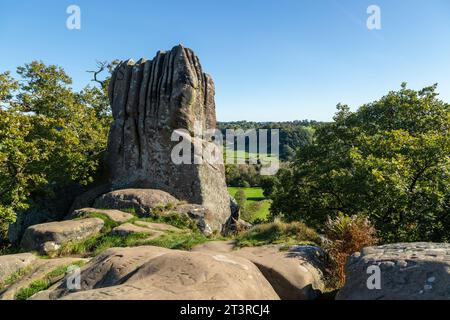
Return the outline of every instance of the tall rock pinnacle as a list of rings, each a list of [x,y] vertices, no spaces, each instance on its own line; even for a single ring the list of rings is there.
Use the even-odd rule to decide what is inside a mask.
[[[113,73],[109,88],[109,97],[114,120],[110,131],[107,154],[107,164],[110,171],[111,183],[115,189],[128,187],[161,189],[182,200],[202,205],[209,209],[215,217],[215,229],[219,231],[230,215],[229,197],[226,187],[223,163],[175,164],[171,158],[172,149],[177,143],[170,140],[174,130],[183,129],[191,133],[195,132],[195,125],[200,125],[203,130],[216,128],[215,99],[214,101],[215,90],[212,78],[203,72],[198,58],[192,50],[179,45],[168,52],[158,52],[153,60],[140,60],[136,62],[129,60],[121,62]],[[208,145],[208,141],[200,141],[204,145]]]

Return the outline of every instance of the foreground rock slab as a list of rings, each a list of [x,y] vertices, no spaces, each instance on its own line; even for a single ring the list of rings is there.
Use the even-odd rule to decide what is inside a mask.
[[[83,268],[81,276],[83,282],[81,292],[72,292],[65,290],[63,280],[58,288],[38,294],[32,299],[101,300],[165,300],[169,299],[206,300],[212,299],[219,300],[278,300],[279,297],[255,265],[246,259],[230,255],[207,252],[188,252],[147,246],[134,248],[111,249],[96,258]]]
[[[220,252],[247,259],[256,265],[275,290],[281,299],[286,300],[313,300],[318,298],[325,288],[323,272],[324,268],[324,251],[318,247],[312,246],[293,246],[286,250],[282,250],[281,246],[277,245],[269,245],[257,247],[247,247],[240,249],[235,247],[235,241],[212,241],[194,247],[191,251],[200,252]]]
[[[32,264],[37,258],[36,256],[30,253],[23,253],[21,254],[17,254],[0,256],[0,286],[12,275],[17,272],[26,268]]]
[[[406,300],[450,300],[450,244],[424,243],[399,243],[366,248],[351,257],[346,268],[346,284],[339,292],[336,299],[341,300]],[[372,275],[376,276],[373,270],[368,273],[368,268],[374,266],[379,269],[380,285],[377,289],[375,278],[369,281],[372,289],[367,288],[368,278]]]
[[[246,258],[256,265],[271,284],[282,300],[312,300],[316,299],[321,295],[325,288],[323,272],[324,267],[323,264],[324,255],[323,250],[317,247],[309,246],[294,246],[287,250],[280,250],[280,246],[273,245],[243,248],[234,252],[235,255]]]
[[[36,225],[27,228],[21,242],[21,247],[26,250],[31,251],[37,251],[43,254],[48,254],[59,249],[62,244],[72,241],[80,241],[96,234],[104,227],[104,220],[97,218],[87,218],[89,219],[63,221],[59,222],[54,222]]]

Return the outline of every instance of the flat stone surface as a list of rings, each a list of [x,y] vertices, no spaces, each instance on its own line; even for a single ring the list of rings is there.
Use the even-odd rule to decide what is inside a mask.
[[[65,266],[69,266],[74,263],[78,261],[83,261],[87,262],[87,259],[73,258],[60,258],[56,259],[38,259],[33,262],[33,266],[32,270],[25,275],[20,279],[8,287],[7,289],[0,293],[0,300],[14,300],[16,295],[21,288],[26,288],[33,282],[37,280],[41,280],[45,278],[47,274],[51,272],[59,267]],[[59,279],[53,279],[56,281]]]
[[[51,290],[37,295],[32,299],[103,300],[191,300],[278,300],[279,297],[255,265],[246,259],[234,256],[209,252],[190,252],[166,249],[148,246],[144,247],[116,249],[111,249],[106,253],[96,258],[83,268],[82,275],[82,290],[78,292],[68,292],[62,288],[61,290]]]
[[[70,220],[85,216],[89,214],[96,213],[98,213],[104,215],[114,222],[123,223],[128,221],[134,217],[132,214],[126,212],[110,209],[112,210],[107,210],[91,208],[85,208],[77,210],[76,210],[66,218],[66,220]]]
[[[142,233],[150,235],[147,239],[148,240],[154,239],[164,234],[164,232],[158,230],[152,229],[146,228],[148,227],[138,226],[130,223],[126,223],[117,227],[112,230],[112,234],[114,234],[122,236],[126,236],[135,233]]]
[[[324,253],[320,248],[311,246],[292,246],[290,250],[280,251],[280,246],[276,245],[272,245],[256,247],[235,248],[235,241],[215,241],[207,242],[196,246],[190,251],[199,252],[205,252],[226,253],[248,259],[256,265],[270,283],[281,299],[292,300],[312,300],[317,298],[324,289],[323,266]]]
[[[325,288],[323,273],[324,267],[324,253],[322,249],[312,246],[294,246],[287,250],[280,250],[280,246],[276,245],[269,245],[257,247],[248,247],[237,250],[231,254],[248,259],[256,265],[270,283],[282,300],[313,300],[318,298]]]
[[[42,253],[49,253],[48,249],[54,250],[59,248],[59,246],[70,241],[80,241],[96,234],[104,227],[104,220],[97,218],[86,218],[88,219],[76,220],[71,220],[58,222],[54,222],[36,225],[27,228],[21,242],[21,247],[26,250],[33,251],[38,251]]]
[[[337,296],[337,300],[377,300],[381,299],[388,300],[433,300],[450,299],[450,244],[430,243],[399,243],[365,248],[360,252],[356,253],[350,257],[346,269],[346,283]],[[381,289],[368,289],[367,282],[373,271],[368,274],[368,268],[372,266],[379,268]]]
[[[145,263],[153,258],[169,252],[169,249],[151,246],[141,246],[130,248],[110,248],[91,260],[88,264],[83,267],[81,271],[81,286],[80,291],[87,291],[96,288],[105,288],[118,285],[123,282],[128,275],[134,272]],[[39,300],[57,299],[70,293],[62,280],[58,285],[54,286],[54,288],[41,293],[32,298]]]
[[[0,256],[0,285],[6,281],[11,275],[18,271],[27,267],[37,259],[36,255],[29,253],[20,253],[22,254],[17,254]]]

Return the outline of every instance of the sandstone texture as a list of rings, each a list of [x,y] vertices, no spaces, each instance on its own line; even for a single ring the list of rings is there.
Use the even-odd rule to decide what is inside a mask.
[[[45,279],[50,273],[60,267],[67,267],[73,264],[73,263],[82,261],[87,262],[87,259],[73,258],[59,258],[55,259],[40,259],[34,260],[32,265],[32,269],[21,278],[8,287],[0,293],[0,300],[14,300],[19,290],[29,287],[34,281],[41,280]],[[54,281],[58,281],[60,279],[50,279]],[[60,278],[64,277],[64,274],[58,277]]]
[[[211,235],[214,230],[221,230],[222,226],[221,222],[217,220],[214,214],[207,208],[201,205],[191,204],[182,204],[177,206],[174,211],[182,215],[186,215],[191,219],[196,222],[196,224],[200,231],[206,235]]]
[[[399,243],[373,247],[368,247],[355,254],[350,258],[346,268],[346,282],[344,287],[338,292],[337,300],[435,300],[450,299],[450,244],[422,243]],[[370,266],[380,267],[380,288],[368,289],[367,282],[373,271],[367,273]]]
[[[323,271],[324,269],[324,253],[322,249],[312,246],[292,246],[288,250],[284,250],[278,245],[271,245],[256,247],[246,247],[241,249],[235,248],[233,241],[214,241],[199,245],[193,248],[192,251],[197,252],[206,252],[225,253],[235,256],[247,259],[256,265],[275,290],[281,299],[286,300],[313,300],[318,298],[322,293],[325,288]]]
[[[30,253],[20,253],[22,254],[17,254],[0,256],[0,286],[12,275],[20,270],[27,268],[31,264],[38,258]]]
[[[275,245],[243,248],[235,252],[235,255],[248,259],[256,265],[270,283],[282,300],[313,300],[318,298],[325,289],[323,270],[323,264],[324,254],[323,250],[317,247],[309,246],[295,246],[286,251],[280,250],[280,246]]]
[[[120,64],[113,73],[109,88],[109,95],[114,120],[110,131],[106,161],[110,174],[110,182],[113,189],[136,188],[151,188],[165,191],[182,201],[205,206],[213,213],[215,223],[210,226],[219,231],[230,215],[229,197],[226,187],[223,161],[220,150],[212,143],[202,137],[194,136],[197,128],[204,131],[216,128],[216,120],[214,96],[215,90],[212,78],[203,72],[199,59],[191,50],[180,45],[167,52],[158,52],[154,60],[125,61]],[[199,152],[188,156],[188,160],[181,164],[173,162],[171,155],[174,148],[183,139],[193,146],[200,146],[209,150],[221,161],[212,161],[208,158],[198,162]]]
[[[134,209],[138,215],[147,216],[151,214],[156,208],[165,207],[169,205],[175,206],[180,201],[165,191],[152,189],[123,189],[110,192],[103,195],[96,200],[93,207],[101,209],[114,209],[119,210],[130,209]]]
[[[70,292],[64,288],[64,280],[60,286],[34,296],[33,299],[98,300],[113,300],[117,299],[134,300],[211,300],[230,300],[235,299],[256,300],[279,300],[278,296],[269,283],[262,275],[256,266],[247,260],[242,258],[225,254],[206,252],[188,252],[152,247],[140,247],[136,248],[111,249],[96,258],[83,268],[82,275],[82,289],[77,292]]]
[[[63,221],[61,222],[54,222],[36,225],[27,228],[21,242],[21,247],[26,250],[33,251],[37,251],[44,254],[50,253],[59,249],[62,244],[72,241],[80,241],[98,233],[103,228],[104,222],[102,219],[96,218],[87,218],[89,219]]]

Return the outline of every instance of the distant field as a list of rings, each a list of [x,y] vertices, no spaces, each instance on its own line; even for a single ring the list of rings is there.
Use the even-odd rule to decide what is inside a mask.
[[[258,156],[263,165],[267,166],[271,163],[278,163],[280,158],[263,153],[258,154],[256,153],[250,153],[246,151],[240,150],[234,150],[234,162],[239,164],[244,163],[246,163],[247,160],[248,162],[251,156],[254,159],[258,159]],[[224,150],[224,158],[225,162],[227,160],[226,155],[227,157],[226,151],[228,150]]]
[[[264,219],[268,216],[270,207],[271,201],[264,197],[262,188],[249,188],[229,187],[228,190],[229,194],[234,197],[237,191],[241,189],[245,192],[247,200],[246,206],[254,202],[261,202],[261,206],[258,211],[254,212],[252,215],[252,220],[251,222],[257,219]]]

